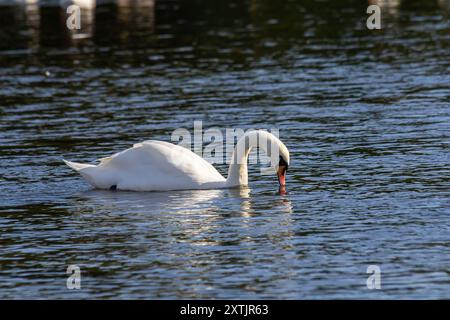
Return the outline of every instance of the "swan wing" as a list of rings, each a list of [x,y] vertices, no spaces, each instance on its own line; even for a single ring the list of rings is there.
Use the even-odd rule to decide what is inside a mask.
[[[164,190],[187,189],[206,188],[211,187],[215,184],[223,183],[225,179],[212,165],[196,154],[183,147],[161,141],[150,140],[136,144],[131,148],[118,153],[110,157],[100,159],[100,163],[96,168],[99,174],[113,178],[111,179],[106,179],[110,184],[113,180],[118,189],[125,190],[149,191],[150,190]]]

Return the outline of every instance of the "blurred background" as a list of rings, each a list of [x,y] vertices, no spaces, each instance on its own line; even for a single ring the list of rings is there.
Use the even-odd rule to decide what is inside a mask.
[[[371,50],[379,57],[391,53],[385,47],[389,44],[391,50],[401,51],[401,43],[386,43],[400,30],[408,33],[412,41],[420,35],[427,36],[421,39],[424,43],[428,38],[434,46],[446,40],[450,4],[448,0],[409,0],[376,0],[364,1],[344,0],[337,2],[323,0],[287,1],[280,2],[260,0],[248,1],[225,1],[127,0],[1,0],[0,5],[0,33],[2,60],[6,59],[5,55],[32,55],[38,58],[57,48],[63,49],[68,62],[77,59],[91,60],[95,57],[100,60],[105,51],[114,52],[114,61],[120,58],[137,62],[143,52],[137,49],[146,50],[147,58],[158,53],[167,59],[177,57],[187,62],[194,60],[189,54],[198,58],[214,56],[223,63],[229,62],[241,67],[255,59],[266,56],[271,57],[296,49],[303,52],[307,49],[314,50],[315,40],[326,41],[330,44],[349,44],[339,49],[341,53],[348,52],[351,42],[354,54],[358,49]],[[377,4],[382,10],[383,32],[373,32],[365,28],[367,16],[366,11],[369,4]],[[66,9],[71,3],[81,7],[81,30],[70,30],[65,26],[68,15]],[[404,28],[413,23],[416,28]],[[420,47],[408,48],[420,52]],[[127,49],[137,53],[132,56]],[[382,38],[384,46],[378,42]]]
[[[50,0],[0,0],[0,289],[0,298],[315,298],[449,298],[449,218],[450,26],[450,0],[314,0],[292,1],[250,0],[138,0],[61,2]],[[285,196],[277,194],[276,176],[259,176],[259,166],[249,166],[249,190],[218,190],[163,193],[120,193],[92,191],[82,179],[63,164],[61,158],[89,163],[147,139],[170,140],[170,134],[180,126],[192,130],[194,120],[203,120],[203,128],[280,128],[280,138],[292,152]],[[82,290],[66,289],[66,270],[69,263],[81,266]],[[382,273],[382,290],[367,290],[367,265],[380,265]],[[68,30],[66,6],[75,3],[81,6],[81,30]],[[377,3],[381,9],[381,30],[367,30],[368,5]],[[217,165],[218,170],[226,176],[227,165]]]

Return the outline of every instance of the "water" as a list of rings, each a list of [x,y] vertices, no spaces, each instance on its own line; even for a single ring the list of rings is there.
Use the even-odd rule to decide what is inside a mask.
[[[158,1],[148,8],[103,6],[88,12],[81,32],[69,34],[58,8],[0,7],[0,298],[236,298],[325,299],[338,298],[449,298],[449,213],[450,29],[448,21],[450,6],[448,1],[392,1],[382,8],[382,30],[368,31],[365,26],[367,2],[354,0],[280,2],[274,1],[205,1]],[[204,128],[280,128],[280,137],[292,154],[287,180],[288,195],[278,195],[275,176],[260,176],[258,165],[250,165],[250,189],[142,193],[94,191],[60,159],[89,162],[122,150],[145,139],[169,140],[173,130],[182,127],[192,130],[194,120],[202,120]],[[66,268],[73,263],[81,268],[81,290],[66,289]],[[382,290],[367,290],[367,266],[380,266]],[[221,174],[226,174],[227,165],[216,165]]]

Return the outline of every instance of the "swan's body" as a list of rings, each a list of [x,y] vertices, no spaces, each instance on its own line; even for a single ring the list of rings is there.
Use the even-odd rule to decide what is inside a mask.
[[[247,133],[239,140],[232,157],[227,180],[209,163],[191,151],[183,147],[162,141],[151,140],[136,144],[131,148],[115,154],[111,157],[100,159],[100,164],[96,165],[76,163],[64,160],[67,165],[78,172],[94,187],[100,189],[110,189],[138,191],[154,191],[196,189],[211,189],[230,188],[248,184],[247,172],[247,159],[251,148],[257,145],[258,139],[265,139],[279,148],[279,153],[286,163],[289,164],[289,154],[286,147],[273,135],[264,131],[252,131]]]
[[[213,166],[193,152],[183,147],[166,142],[151,140],[136,144],[133,147],[118,153],[108,158],[100,159],[100,164],[96,166],[92,165],[85,165],[64,161],[71,167],[79,172],[90,184],[99,189],[108,189],[114,186],[120,190],[148,191],[153,190],[202,189],[213,189],[225,187],[226,180]]]

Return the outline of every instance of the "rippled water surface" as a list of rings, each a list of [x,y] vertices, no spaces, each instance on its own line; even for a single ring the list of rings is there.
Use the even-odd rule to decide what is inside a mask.
[[[74,34],[68,33],[60,9],[31,6],[0,6],[0,298],[279,298],[283,299],[378,298],[450,298],[449,193],[450,51],[450,1],[386,1],[382,9],[382,30],[366,30],[367,2],[357,0],[329,1],[158,1],[145,7],[104,5],[83,15],[83,30]],[[181,127],[193,130],[193,120],[202,120],[204,128],[280,128],[280,137],[292,154],[287,180],[288,195],[278,195],[276,177],[259,175],[259,165],[250,165],[249,189],[134,193],[91,190],[84,180],[61,162],[62,157],[85,163],[118,152],[141,140],[154,139],[169,141],[172,131]],[[66,289],[66,268],[72,264],[80,266],[82,277],[81,291]],[[382,290],[367,290],[367,266],[380,266]],[[226,176],[227,165],[215,165]]]

